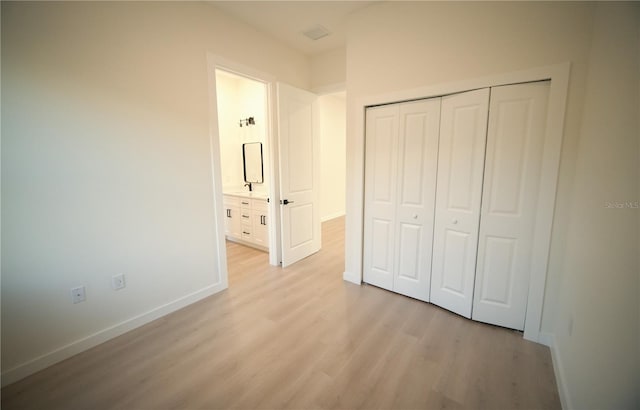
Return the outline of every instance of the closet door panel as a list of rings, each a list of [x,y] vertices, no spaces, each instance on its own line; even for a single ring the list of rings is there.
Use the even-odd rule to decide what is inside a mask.
[[[431,277],[432,235],[433,230],[435,191],[440,113],[440,97],[401,104],[399,115],[400,120],[399,129],[398,171],[397,232],[396,254],[397,258],[393,291],[425,301],[429,301],[429,289]]]
[[[473,313],[473,319],[520,330],[524,327],[529,281],[530,252],[532,247],[540,176],[540,167],[543,149],[549,82],[541,82],[492,88],[491,96],[481,220]]]
[[[471,317],[476,261],[486,137],[489,95],[489,88],[448,96],[442,98],[442,107],[439,150],[433,252],[433,262],[431,292],[431,302],[466,317]]]
[[[397,171],[398,125],[399,107],[395,105],[386,106],[367,109],[366,114],[365,208],[364,233],[364,252],[363,265],[365,282],[387,289],[392,291],[395,262],[394,247],[397,221],[395,214],[397,191]]]

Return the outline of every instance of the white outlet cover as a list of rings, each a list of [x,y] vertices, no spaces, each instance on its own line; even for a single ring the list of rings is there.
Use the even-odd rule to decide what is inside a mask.
[[[112,287],[114,290],[118,290],[122,289],[126,287],[125,277],[124,274],[120,274],[112,277]]]
[[[86,297],[85,286],[80,286],[82,287],[78,287],[71,289],[72,301],[75,304],[86,301]]]

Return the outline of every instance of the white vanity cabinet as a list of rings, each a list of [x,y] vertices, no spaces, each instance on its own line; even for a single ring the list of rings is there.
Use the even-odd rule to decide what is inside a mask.
[[[240,198],[233,196],[229,196],[225,195],[223,200],[224,204],[225,212],[225,233],[227,237],[240,237],[241,235],[240,205]]]
[[[268,210],[267,199],[263,197],[253,196],[250,194],[225,194],[224,197],[226,229],[225,231],[227,239],[262,249],[268,249]]]

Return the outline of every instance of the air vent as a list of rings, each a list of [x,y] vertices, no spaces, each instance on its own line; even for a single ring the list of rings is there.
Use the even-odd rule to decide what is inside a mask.
[[[324,37],[330,34],[330,32],[324,27],[320,25],[317,25],[303,32],[304,35],[314,41]]]

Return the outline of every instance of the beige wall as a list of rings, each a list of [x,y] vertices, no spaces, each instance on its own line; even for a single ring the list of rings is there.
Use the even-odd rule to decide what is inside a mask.
[[[318,98],[320,120],[321,156],[320,176],[321,180],[320,217],[323,221],[344,215],[345,211],[346,149],[346,107],[345,92],[323,95]]]
[[[311,91],[322,93],[329,92],[344,91],[346,76],[346,51],[343,47],[338,49],[332,50],[311,57]]]
[[[640,56],[638,45],[640,21],[640,5],[599,5],[596,9],[579,143],[577,149],[577,161],[568,222],[567,242],[556,311],[551,313],[555,318],[553,331],[562,362],[568,391],[573,407],[578,409],[619,408],[640,408],[640,356],[639,343],[640,327],[638,282],[640,273],[638,225],[640,193],[638,186],[640,128],[638,124]]]
[[[297,87],[310,88],[309,58],[222,14],[209,4],[192,2],[114,2],[2,3],[2,374],[29,362],[45,363],[49,353],[114,326],[207,288],[219,281],[213,215],[206,52],[210,52],[262,71]],[[88,301],[75,305],[71,303],[70,288],[85,284]],[[112,274],[126,274],[127,288],[116,293],[109,287]]]
[[[354,14],[351,19],[347,48],[347,199],[346,273],[357,270],[356,250],[351,248],[361,234],[359,221],[349,218],[359,203],[356,187],[362,185],[363,175],[355,134],[356,102],[365,96],[452,82],[567,62],[571,62],[571,73],[544,309],[542,331],[553,336],[568,325],[568,310],[573,317],[574,330],[594,340],[558,338],[557,353],[566,360],[563,371],[572,378],[566,388],[568,401],[580,406],[607,407],[615,398],[622,408],[632,400],[633,364],[622,365],[622,375],[630,380],[615,385],[621,378],[613,376],[621,359],[638,357],[637,327],[638,313],[637,210],[627,210],[613,216],[603,211],[604,190],[589,191],[591,173],[601,172],[595,184],[616,187],[609,195],[637,200],[638,132],[629,125],[630,115],[626,110],[616,111],[612,118],[625,117],[625,124],[605,131],[608,121],[595,113],[606,101],[598,100],[597,85],[617,76],[620,82],[627,82],[636,99],[624,94],[620,103],[637,113],[637,33],[629,27],[631,19],[637,18],[638,5],[632,4],[609,14],[620,5],[598,6],[593,3],[465,3],[398,2],[375,5]],[[607,224],[606,217],[616,221],[605,233],[625,222],[631,227],[622,230],[617,238],[598,237],[597,226]],[[602,257],[585,272],[579,256],[598,246],[619,248],[593,253]],[[603,287],[613,291],[598,301],[598,283],[605,274],[616,282]],[[608,55],[600,43],[614,40],[620,44]],[[591,159],[583,149],[598,157],[599,168],[589,168]],[[580,231],[597,239],[576,241]],[[625,63],[619,60],[633,46],[636,51],[628,54]],[[611,305],[595,315],[601,302]],[[590,121],[599,126],[586,134]],[[581,304],[566,299],[578,294]],[[595,221],[576,219],[576,213]],[[576,207],[592,207],[579,213]],[[575,228],[585,221],[590,227]],[[583,106],[590,118],[582,117]],[[622,32],[614,34],[620,22]],[[586,189],[579,193],[581,180]],[[613,94],[605,93],[608,99],[615,98]],[[629,152],[618,160],[617,154]],[[591,389],[596,381],[602,385]],[[621,319],[614,318],[623,311]]]

